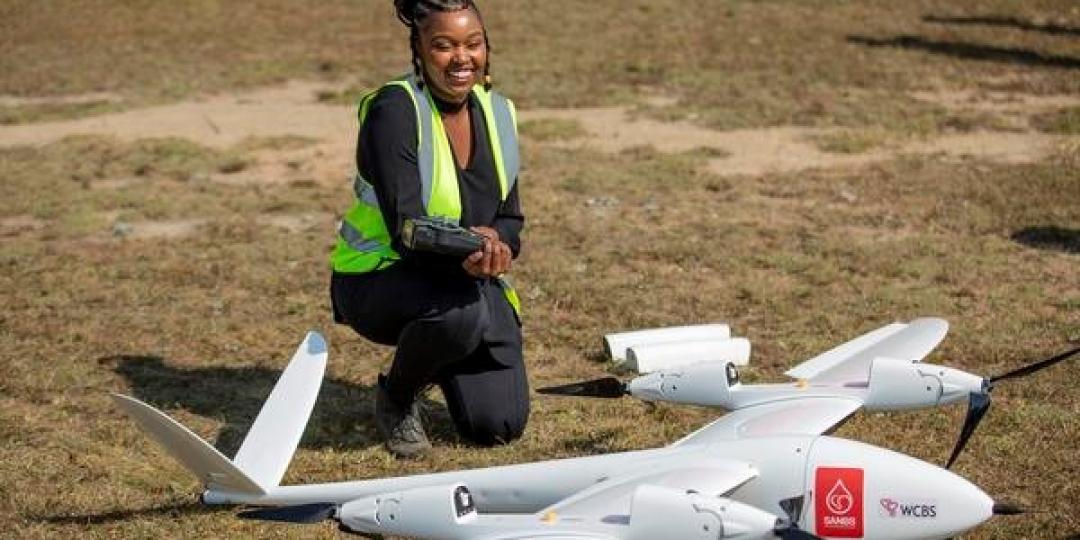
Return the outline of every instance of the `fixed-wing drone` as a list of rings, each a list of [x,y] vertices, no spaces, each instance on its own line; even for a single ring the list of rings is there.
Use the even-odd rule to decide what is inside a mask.
[[[543,393],[599,397],[635,396],[644,399],[721,407],[731,412],[664,448],[440,473],[313,485],[280,485],[315,403],[327,360],[327,346],[319,333],[309,333],[276,384],[233,460],[166,415],[135,398],[113,394],[117,404],[206,486],[201,499],[208,504],[244,504],[267,507],[241,512],[240,517],[302,523],[334,519],[348,532],[439,539],[665,539],[947,538],[977,526],[995,514],[1017,513],[1016,507],[995,502],[977,487],[948,470],[893,451],[826,435],[859,410],[896,410],[935,406],[968,399],[970,412],[948,464],[952,464],[989,406],[989,393],[999,381],[1032,373],[1080,352],[1078,348],[997,377],[983,378],[954,369],[919,362],[943,339],[949,326],[941,319],[922,319],[881,327],[800,364],[786,373],[796,381],[784,384],[742,384],[733,365],[705,363],[652,372],[625,383],[613,378],[544,389]]]

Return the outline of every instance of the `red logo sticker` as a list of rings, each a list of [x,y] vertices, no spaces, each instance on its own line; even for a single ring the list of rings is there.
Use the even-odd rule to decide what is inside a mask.
[[[815,504],[816,533],[821,536],[844,538],[862,538],[864,531],[863,502],[863,488],[864,470],[855,468],[819,467],[816,471],[814,496]]]

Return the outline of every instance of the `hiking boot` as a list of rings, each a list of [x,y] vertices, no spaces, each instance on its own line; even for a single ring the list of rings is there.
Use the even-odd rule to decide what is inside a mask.
[[[384,439],[387,450],[395,456],[405,458],[414,457],[431,449],[431,445],[427,437],[421,422],[418,402],[414,401],[412,405],[407,409],[402,408],[392,401],[387,391],[381,385],[377,385],[375,404],[375,413],[376,427]]]

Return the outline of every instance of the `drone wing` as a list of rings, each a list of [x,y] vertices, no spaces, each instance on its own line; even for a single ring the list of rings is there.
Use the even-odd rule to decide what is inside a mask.
[[[732,491],[758,475],[758,470],[744,462],[703,456],[689,461],[681,460],[676,464],[663,465],[609,478],[574,494],[536,513],[539,517],[558,516],[561,520],[596,519],[602,522],[621,522],[629,519],[633,495],[638,486],[645,484],[694,492],[717,497]]]
[[[726,495],[757,476],[758,472],[750,463],[719,458],[698,452],[686,452],[677,464],[669,464],[607,478],[525,518],[523,522],[509,523],[504,521],[508,516],[478,516],[475,524],[500,529],[489,534],[461,536],[486,540],[515,540],[529,538],[572,540],[619,538],[631,539],[716,537],[726,532],[734,532],[739,537],[762,538],[775,531],[777,518],[774,514],[728,499]]]
[[[805,397],[775,401],[736,410],[714,421],[676,442],[672,446],[709,443],[755,437],[783,435],[820,435],[836,428],[862,407],[863,403],[860,399],[838,397]]]
[[[618,540],[615,536],[582,532],[577,532],[551,531],[550,528],[538,528],[530,529],[492,536],[483,536],[477,540],[534,540],[538,539],[551,540]]]
[[[948,322],[938,318],[920,318],[907,323],[894,323],[867,333],[804,362],[786,372],[789,377],[810,380],[814,382],[856,383],[868,381],[871,362],[878,357],[887,357],[905,361],[918,362],[932,351],[945,336],[948,330]]]

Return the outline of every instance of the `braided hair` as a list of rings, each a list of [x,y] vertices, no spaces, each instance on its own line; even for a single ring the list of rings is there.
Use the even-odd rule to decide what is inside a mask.
[[[397,18],[410,29],[410,43],[413,69],[419,84],[423,86],[423,73],[419,54],[420,40],[420,27],[431,14],[437,12],[450,12],[465,9],[471,9],[475,13],[483,28],[483,39],[489,56],[484,68],[483,84],[486,90],[491,90],[490,59],[491,49],[486,27],[476,2],[472,0],[394,0]]]

